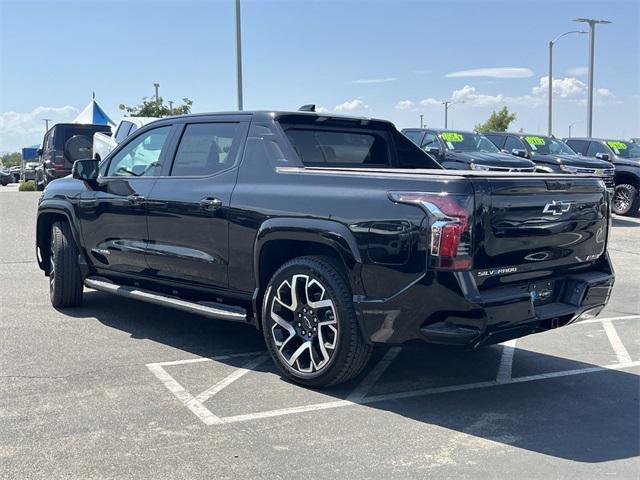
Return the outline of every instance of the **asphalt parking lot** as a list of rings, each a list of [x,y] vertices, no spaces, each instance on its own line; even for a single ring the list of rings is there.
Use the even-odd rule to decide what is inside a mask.
[[[49,304],[47,282],[34,260],[35,210],[39,194],[0,187],[0,327],[2,331],[0,354],[0,465],[3,478],[359,478],[639,478],[640,270],[640,219],[615,218],[609,248],[618,277],[611,302],[598,319],[471,352],[452,352],[413,346],[378,350],[366,371],[352,383],[319,393],[284,382],[266,357],[260,335],[248,326],[225,323],[87,290],[82,308],[56,311]]]

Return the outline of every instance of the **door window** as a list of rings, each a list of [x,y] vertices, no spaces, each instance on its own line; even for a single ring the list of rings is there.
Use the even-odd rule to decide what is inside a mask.
[[[526,152],[525,146],[522,141],[518,138],[516,137],[508,137],[505,142],[504,149],[511,153],[513,149],[521,150],[525,150]]]
[[[179,144],[171,170],[171,176],[208,176],[227,169],[235,165],[240,137],[240,123],[201,123],[197,124],[187,124]]]
[[[417,145],[420,145],[420,142],[424,133],[420,131],[405,131],[404,134],[413,142]]]
[[[123,140],[129,135],[131,128],[133,124],[131,122],[123,121],[120,125],[116,133],[115,134],[115,139],[117,143],[119,143]]]
[[[574,151],[582,155],[584,155],[586,151],[588,142],[583,140],[574,140],[568,139],[566,142]]]
[[[606,147],[600,143],[598,142],[591,142],[587,151],[587,152],[586,156],[590,157],[594,157],[599,153],[605,154],[609,154]]]
[[[486,137],[497,147],[501,149],[503,146],[505,139],[506,138],[502,135],[490,134],[485,134],[485,138]]]
[[[132,176],[136,177],[157,175],[161,169],[160,159],[162,150],[172,126],[167,126],[158,128],[148,131],[132,140],[114,155],[110,163],[108,171],[108,176]]]
[[[422,142],[421,147],[422,149],[435,148],[440,148],[440,146],[439,142],[435,133],[429,132],[427,132]]]

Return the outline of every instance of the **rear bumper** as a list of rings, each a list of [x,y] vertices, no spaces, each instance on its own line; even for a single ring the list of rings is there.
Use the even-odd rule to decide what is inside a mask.
[[[402,343],[412,340],[421,340],[431,343],[472,347],[500,342],[595,317],[608,302],[615,278],[607,253],[590,270],[544,279],[543,282],[553,282],[552,296],[544,303],[537,303],[535,290],[531,291],[531,285],[540,281],[511,285],[479,292],[471,272],[429,272],[390,299],[355,298],[355,306],[362,333],[366,340],[372,343]]]

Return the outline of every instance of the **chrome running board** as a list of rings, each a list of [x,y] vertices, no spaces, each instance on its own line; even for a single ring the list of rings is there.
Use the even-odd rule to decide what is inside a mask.
[[[205,316],[211,318],[234,321],[247,322],[247,317],[246,310],[240,307],[227,305],[211,302],[201,302],[197,303],[179,299],[159,293],[134,287],[119,285],[106,280],[100,279],[93,277],[89,277],[85,279],[84,284],[89,288],[109,293],[158,305],[165,306],[188,312]]]

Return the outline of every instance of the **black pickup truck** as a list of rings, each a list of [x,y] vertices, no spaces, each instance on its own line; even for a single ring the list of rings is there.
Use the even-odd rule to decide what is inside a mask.
[[[341,383],[358,374],[367,362],[374,345],[418,341],[472,348],[551,329],[597,315],[607,302],[615,279],[606,249],[610,217],[607,191],[599,179],[578,176],[445,170],[386,121],[295,112],[239,112],[170,117],[141,128],[100,162],[91,159],[75,161],[72,176],[49,183],[40,201],[37,219],[37,260],[48,279],[53,307],[71,307],[82,303],[83,286],[220,319],[245,323],[261,330],[271,356],[284,375],[303,385],[319,387]]]

